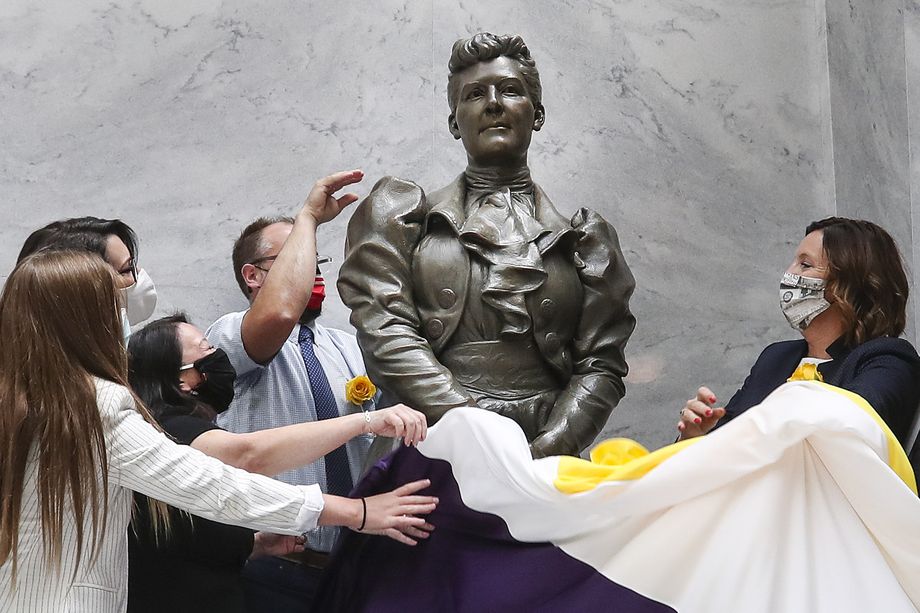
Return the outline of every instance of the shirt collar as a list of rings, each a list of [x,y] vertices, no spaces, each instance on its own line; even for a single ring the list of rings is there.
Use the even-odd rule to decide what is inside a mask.
[[[844,335],[836,339],[826,350],[833,360],[838,360],[844,357],[852,351],[852,347],[847,344]]]
[[[296,345],[299,345],[299,335],[302,324],[298,323],[294,327],[289,335],[287,341]],[[317,324],[315,319],[306,326],[314,331],[314,343],[316,342],[317,336],[321,328]]]

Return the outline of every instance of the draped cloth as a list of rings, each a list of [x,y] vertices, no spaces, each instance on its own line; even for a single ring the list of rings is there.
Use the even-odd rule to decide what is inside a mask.
[[[819,382],[787,382],[760,404],[710,435],[648,452],[632,441],[616,440],[603,444],[590,461],[564,456],[532,460],[524,436],[513,421],[476,408],[456,408],[446,414],[417,449],[403,448],[377,465],[356,490],[361,495],[383,491],[411,479],[429,477],[440,504],[429,520],[437,527],[429,540],[411,548],[386,539],[350,533],[333,559],[314,610],[359,611],[509,611],[746,612],[804,611],[815,612],[916,611],[920,601],[920,508],[913,473],[891,432],[861,397]]]

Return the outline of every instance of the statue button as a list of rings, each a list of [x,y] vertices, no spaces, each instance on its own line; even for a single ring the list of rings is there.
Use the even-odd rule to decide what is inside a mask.
[[[544,316],[549,317],[553,316],[555,312],[555,303],[550,299],[544,299],[541,303],[540,307],[542,312]]]
[[[430,337],[434,338],[438,338],[443,334],[444,330],[444,326],[443,322],[439,319],[433,319],[427,323],[426,328],[428,333]]]
[[[453,306],[456,302],[456,294],[452,289],[446,288],[441,290],[438,296],[438,303],[442,308],[447,309]]]
[[[545,338],[545,346],[548,351],[554,352],[558,350],[561,346],[561,342],[559,336],[555,333],[548,333]]]

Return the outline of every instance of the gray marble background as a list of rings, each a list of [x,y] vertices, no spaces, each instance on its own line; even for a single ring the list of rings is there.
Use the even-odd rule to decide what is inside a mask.
[[[56,218],[89,214],[125,219],[141,236],[140,262],[158,284],[160,314],[184,308],[202,328],[223,313],[245,307],[230,266],[231,241],[254,216],[294,212],[316,178],[334,170],[360,166],[366,173],[362,194],[382,175],[399,175],[432,190],[450,181],[465,165],[463,149],[447,132],[446,65],[453,40],[483,30],[523,34],[541,70],[548,121],[531,148],[532,173],[565,215],[584,205],[601,211],[616,227],[638,286],[632,305],[640,323],[628,347],[628,393],[602,435],[627,436],[655,448],[673,439],[678,407],[701,384],[709,384],[726,402],[766,343],[794,336],[778,311],[776,287],[807,222],[837,212],[881,221],[897,236],[915,275],[912,225],[920,183],[919,114],[906,100],[920,98],[920,5],[917,1],[767,0],[653,0],[484,1],[383,0],[368,2],[171,0],[6,1],[0,4],[0,270],[5,277],[29,231]],[[340,257],[347,215],[321,228],[320,251]],[[347,313],[330,282],[326,323],[347,328]]]

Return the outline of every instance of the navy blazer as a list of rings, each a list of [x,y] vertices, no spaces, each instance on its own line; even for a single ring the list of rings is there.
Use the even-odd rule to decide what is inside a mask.
[[[903,446],[907,441],[914,416],[920,405],[920,356],[908,341],[899,338],[879,337],[849,349],[840,338],[827,349],[833,360],[818,365],[818,370],[826,383],[854,392],[864,398],[885,421]],[[807,353],[807,342],[803,339],[773,343],[765,348],[755,363],[741,388],[737,391],[726,406],[726,416],[718,423],[719,427],[762,401],[789,378]]]
[[[914,444],[909,456],[910,461],[914,471],[915,475],[920,475],[920,437],[918,437]]]

